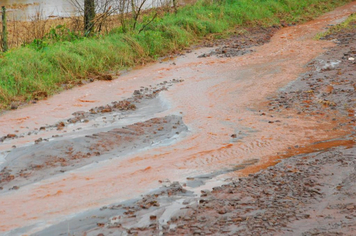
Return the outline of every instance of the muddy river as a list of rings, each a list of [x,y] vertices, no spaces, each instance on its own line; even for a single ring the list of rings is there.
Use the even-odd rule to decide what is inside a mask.
[[[351,13],[356,12],[356,3],[338,9],[306,24],[283,28],[276,32],[268,43],[252,48],[252,52],[236,57],[197,57],[210,52],[212,48],[204,48],[188,52],[183,55],[126,72],[113,81],[98,81],[63,92],[48,99],[0,116],[0,136],[14,134],[0,144],[0,167],[11,169],[9,182],[3,183],[0,192],[0,232],[33,234],[82,212],[133,198],[153,189],[160,187],[163,180],[185,181],[188,177],[218,172],[214,181],[220,181],[228,177],[243,176],[274,164],[277,159],[294,153],[307,152],[315,146],[311,145],[322,141],[336,139],[350,133],[348,127],[337,127],[340,116],[336,111],[327,115],[321,113],[315,116],[302,116],[292,109],[286,109],[279,113],[272,113],[267,109],[268,99],[308,70],[305,65],[322,53],[334,46],[334,42],[314,40],[315,35],[324,30],[326,26],[341,22]],[[75,113],[81,122],[69,122]],[[122,106],[126,107],[124,112],[113,109]],[[247,167],[242,170],[236,167],[243,164]],[[69,6],[62,2],[62,10]],[[134,109],[130,104],[134,102],[138,103]],[[126,101],[121,103],[111,103],[114,101]],[[336,142],[327,145],[340,145]],[[230,170],[236,170],[232,175]]]

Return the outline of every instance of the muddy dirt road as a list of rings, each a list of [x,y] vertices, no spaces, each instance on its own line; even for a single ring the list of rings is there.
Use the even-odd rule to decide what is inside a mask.
[[[355,56],[353,36],[344,44],[338,46],[337,41],[323,40],[319,41],[312,39],[329,25],[341,22],[352,13],[356,12],[355,2],[305,24],[265,32],[272,38],[263,36],[264,43],[260,43],[258,38],[251,37],[250,48],[239,48],[231,42],[226,42],[227,46],[212,53],[210,47],[188,52],[184,55],[125,73],[114,81],[97,81],[62,93],[51,98],[0,116],[0,231],[6,235],[55,235],[71,233],[78,235],[93,228],[93,224],[100,227],[91,231],[89,235],[98,235],[106,224],[105,219],[116,214],[99,211],[101,207],[134,199],[150,191],[156,191],[156,195],[179,195],[180,203],[170,207],[163,219],[167,221],[180,206],[189,204],[183,200],[193,196],[203,188],[221,184],[224,179],[242,177],[276,164],[281,158],[333,148],[350,148],[354,146],[355,92],[355,63],[347,58]],[[146,219],[134,216],[129,222],[129,226],[147,225]],[[188,191],[176,183],[170,188],[159,189],[162,185],[170,183],[167,179],[185,184]],[[158,206],[156,200],[140,202],[144,209]],[[113,207],[129,216],[135,215],[124,205]],[[158,234],[170,228],[155,224],[154,232]],[[130,232],[121,229],[120,234]]]

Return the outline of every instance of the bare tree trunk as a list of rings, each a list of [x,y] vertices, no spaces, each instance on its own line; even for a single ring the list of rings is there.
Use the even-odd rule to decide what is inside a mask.
[[[132,29],[135,30],[138,22],[138,18],[140,17],[141,12],[143,9],[143,7],[147,0],[141,0],[141,2],[139,6],[134,4],[136,3],[133,1],[135,0],[131,0],[131,4],[133,19],[134,20],[133,27]]]
[[[7,28],[6,11],[6,10],[5,6],[2,6],[2,44],[3,52],[5,52],[8,50],[8,46],[7,33],[8,35]]]
[[[94,25],[93,21],[95,17],[95,5],[94,1],[96,0],[84,0],[84,29],[85,35],[88,35],[93,31]]]
[[[131,6],[132,16],[135,21],[136,17],[136,13],[137,15],[136,10],[136,6],[134,0],[131,0]]]
[[[173,0],[173,4],[174,12],[177,13],[177,0]]]

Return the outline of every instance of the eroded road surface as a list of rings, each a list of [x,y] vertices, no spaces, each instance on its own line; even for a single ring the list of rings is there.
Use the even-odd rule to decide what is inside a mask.
[[[216,49],[206,48],[190,51],[183,55],[125,73],[114,81],[98,81],[64,92],[49,99],[2,115],[0,122],[0,231],[6,235],[56,235],[65,234],[85,235],[167,234],[252,234],[257,227],[259,232],[288,234],[288,230],[281,230],[273,222],[267,227],[262,227],[264,219],[273,219],[272,215],[296,221],[290,230],[301,230],[299,220],[308,218],[311,214],[301,207],[294,211],[290,206],[286,211],[259,217],[261,221],[248,221],[267,211],[271,204],[296,206],[293,201],[303,206],[315,203],[292,195],[304,196],[305,186],[315,186],[318,179],[308,183],[314,176],[337,171],[336,164],[327,159],[329,150],[333,150],[330,155],[337,156],[346,167],[340,179],[347,179],[344,175],[352,172],[354,151],[355,97],[355,64],[356,44],[352,33],[345,34],[341,40],[314,40],[315,35],[330,25],[339,23],[356,10],[355,2],[305,24],[278,29],[258,30],[251,35],[229,40]],[[234,180],[256,172],[260,173],[215,190],[213,196],[204,190],[201,197],[211,196],[208,200],[196,200],[200,190],[220,185],[228,178]],[[288,178],[295,191],[291,193],[280,187],[287,182],[281,179],[271,182],[265,181],[275,177],[284,178],[283,172],[306,174]],[[243,213],[234,212],[226,194],[233,193],[238,189],[246,189],[234,201],[240,202]],[[276,195],[291,198],[265,199],[255,208],[248,206],[257,195],[274,196],[270,189],[275,189]],[[265,170],[284,158],[305,154],[304,159],[320,158],[303,168],[298,156]],[[214,207],[220,208],[210,214],[216,221],[212,222],[205,218],[199,218],[206,228],[196,224],[198,217],[206,217]],[[308,200],[322,194],[323,188],[309,190]],[[185,211],[181,209],[196,201],[202,205]],[[340,209],[353,210],[354,205],[341,203]],[[312,165],[318,161],[326,166],[321,169]],[[230,212],[243,215],[233,218],[226,216]],[[306,230],[312,230],[312,226],[302,224]],[[140,194],[151,193],[138,201]],[[286,227],[288,223],[283,221],[277,224]],[[170,185],[170,181],[179,181]]]

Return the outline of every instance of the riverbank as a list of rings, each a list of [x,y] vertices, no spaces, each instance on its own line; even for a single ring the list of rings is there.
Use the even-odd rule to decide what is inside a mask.
[[[250,1],[227,1],[220,3],[209,3],[202,1],[196,4],[180,8],[177,14],[170,13],[156,19],[145,28],[143,22],[139,23],[137,29],[144,29],[140,32],[134,31],[124,34],[119,29],[99,38],[90,38],[76,39],[70,42],[61,42],[50,44],[45,40],[39,40],[29,46],[14,49],[2,55],[0,59],[0,75],[2,79],[0,83],[0,102],[3,109],[10,108],[15,109],[24,102],[35,102],[40,99],[45,99],[55,93],[68,88],[92,81],[100,75],[112,72],[111,76],[117,79],[117,71],[152,62],[161,56],[178,53],[183,49],[206,37],[225,35],[226,31],[233,30],[238,26],[238,31],[255,26],[285,25],[305,21],[350,1],[346,0],[340,1],[317,0],[309,1],[259,1],[251,3]]]

